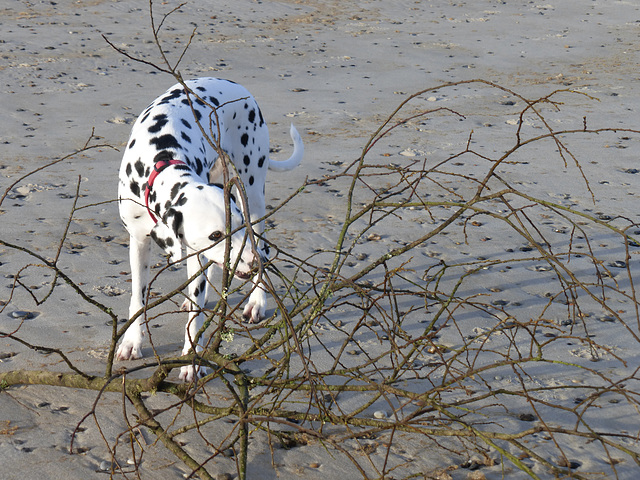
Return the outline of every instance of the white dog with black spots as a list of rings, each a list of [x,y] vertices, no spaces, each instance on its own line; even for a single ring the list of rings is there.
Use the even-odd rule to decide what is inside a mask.
[[[130,235],[130,256],[132,288],[129,319],[144,306],[149,280],[149,262],[152,238],[174,261],[195,252],[201,253],[187,257],[187,270],[189,278],[196,274],[209,260],[222,267],[225,257],[225,233],[227,224],[225,212],[225,197],[222,186],[210,182],[223,171],[217,152],[208,139],[219,145],[233,163],[246,192],[250,220],[256,234],[263,235],[264,223],[255,221],[265,215],[265,184],[267,169],[285,171],[296,167],[302,160],[304,149],[303,142],[292,124],[290,134],[294,144],[294,152],[288,160],[274,161],[269,158],[269,136],[267,126],[256,101],[245,88],[231,81],[214,78],[200,78],[185,82],[187,92],[180,83],[172,87],[145,109],[135,123],[120,168],[118,197],[121,218]],[[269,254],[261,241],[256,252],[245,233],[243,216],[235,201],[231,198],[231,240],[230,265],[236,265],[235,275],[242,279],[253,278],[255,286],[243,311],[244,318],[250,322],[257,322],[264,318],[266,306],[266,292],[258,283],[255,267],[259,262],[255,255]],[[202,309],[206,301],[207,279],[203,273],[189,285],[184,306],[190,311],[185,331],[184,355],[195,346],[196,351],[202,351],[202,345],[194,345],[194,340],[203,323]],[[127,328],[115,358],[122,360],[141,358],[144,331],[141,315]],[[180,379],[191,382],[199,371],[191,366],[181,367]]]

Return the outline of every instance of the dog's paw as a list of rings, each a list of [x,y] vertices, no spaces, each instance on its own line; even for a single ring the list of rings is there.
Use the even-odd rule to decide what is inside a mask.
[[[141,347],[141,341],[137,342],[124,339],[118,349],[116,353],[116,360],[120,361],[125,360],[130,360],[142,358]]]
[[[184,311],[188,312],[192,310],[192,302],[187,298],[186,297],[181,305],[180,310],[180,311]]]
[[[179,377],[181,381],[187,383],[191,383],[205,376],[209,373],[209,369],[205,367],[201,367],[190,365],[181,367]]]
[[[249,297],[249,299],[243,311],[243,316],[246,322],[251,323],[258,323],[265,318],[266,307],[267,303],[267,296],[265,291],[260,286],[256,286]]]
[[[245,307],[243,311],[243,317],[247,323],[258,323],[265,318],[266,306],[266,302],[254,301],[250,299]]]

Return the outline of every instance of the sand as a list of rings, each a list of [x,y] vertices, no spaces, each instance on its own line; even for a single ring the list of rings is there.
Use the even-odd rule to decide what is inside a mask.
[[[547,110],[554,128],[581,128],[586,114],[591,127],[635,128],[640,99],[636,88],[639,60],[637,36],[640,9],[631,2],[592,1],[520,2],[409,1],[311,2],[238,1],[188,3],[168,19],[160,36],[172,62],[179,57],[196,25],[197,30],[179,67],[183,77],[216,76],[240,82],[254,94],[268,122],[275,156],[286,159],[291,149],[287,126],[293,121],[306,141],[304,165],[287,174],[269,174],[266,203],[276,205],[309,179],[317,179],[354,160],[382,120],[411,93],[440,84],[482,78],[534,99],[562,88],[586,94],[558,96],[570,106],[558,113]],[[119,54],[102,38],[148,62],[159,62],[144,1],[6,2],[0,7],[0,123],[0,194],[27,173],[79,149],[91,138],[91,145],[101,145],[28,176],[10,189],[0,208],[0,239],[51,258],[55,255],[78,189],[79,205],[60,253],[61,268],[90,294],[125,318],[128,304],[128,236],[120,223],[115,202],[120,154],[137,114],[175,81],[168,75]],[[10,479],[106,478],[110,459],[108,448],[125,429],[120,395],[105,395],[98,406],[98,423],[89,419],[75,439],[76,454],[68,455],[71,432],[92,406],[96,393],[41,386],[16,386],[0,393],[0,477]],[[520,151],[521,170],[505,168],[505,174],[530,194],[596,215],[619,215],[637,223],[638,135],[620,132],[571,141],[572,150],[581,160],[597,202],[593,202],[578,169],[559,160],[552,144]],[[464,149],[472,129],[475,149],[492,154],[510,146],[523,104],[504,91],[475,84],[430,92],[418,105],[464,110],[466,117],[435,115],[380,141],[372,155],[381,163],[399,163],[421,158],[432,164]],[[102,373],[111,332],[107,316],[93,309],[68,287],[59,287],[43,306],[22,289],[12,290],[15,276],[25,265],[40,263],[15,249],[0,246],[0,331],[13,331],[28,313],[17,335],[28,343],[60,349],[89,373]],[[346,180],[310,187],[276,215],[268,238],[301,259],[333,247],[343,216]],[[476,456],[459,443],[449,452],[407,434],[398,434],[387,460],[398,467],[388,478],[451,476],[457,478],[527,478],[506,461],[476,469],[468,462]],[[247,478],[361,478],[344,454],[316,443],[271,451],[265,435],[257,431],[252,438]],[[618,380],[631,375],[639,360],[633,299],[614,296],[623,322],[610,322],[596,305],[589,311],[595,320],[588,333],[611,350],[594,364],[584,343],[556,345],[550,355],[597,369]],[[496,300],[518,305],[523,319],[544,305],[549,284],[535,261],[513,270],[487,269],[463,295],[499,292]],[[442,236],[425,246],[415,268],[425,270],[437,259],[453,262],[481,257],[490,260],[523,247],[523,240],[504,236],[482,221],[467,244],[461,236]],[[357,251],[368,255],[396,247],[432,224],[411,213],[383,224]],[[23,369],[67,370],[57,355],[32,350],[9,338],[0,339],[0,372]],[[148,445],[139,471],[142,478],[182,478],[190,472],[142,428],[141,441]],[[611,459],[595,446],[568,439],[562,448],[577,473],[604,472],[612,478]],[[634,404],[616,401],[602,404],[592,425],[636,435],[640,426]],[[599,254],[616,274],[622,261],[633,279],[635,257],[627,258],[620,238],[596,231]],[[184,318],[158,319],[154,341],[163,355],[179,352]],[[373,441],[351,439],[342,443],[375,479],[388,451],[378,441],[372,468],[363,452]],[[587,379],[556,366],[546,366],[524,381],[529,385],[562,385]],[[42,299],[51,280],[51,272],[33,265],[22,280]],[[506,431],[514,430],[531,408],[515,398],[506,417],[490,408]],[[216,456],[209,468],[222,479],[237,476],[235,458]],[[617,478],[636,478],[638,465],[617,451]],[[473,320],[461,334],[481,336],[491,327],[488,319]],[[491,376],[497,389],[517,381],[511,371]],[[341,345],[341,331],[325,321],[328,344]],[[185,448],[195,456],[214,452],[191,438]],[[360,347],[370,353],[381,346],[377,338],[364,336]],[[549,399],[571,405],[580,394],[563,392]],[[209,390],[216,402],[228,400],[220,383]],[[554,444],[540,434],[538,452],[553,452]],[[333,313],[332,321],[351,322],[349,308]],[[342,409],[356,406],[362,397],[345,395]],[[621,290],[632,289],[625,269],[618,278]],[[223,427],[209,433],[213,442],[224,440]],[[168,12],[179,3],[161,2],[156,12]],[[416,336],[422,327],[417,319],[405,329]],[[390,415],[389,406],[375,404],[369,410]],[[124,463],[131,458],[124,443],[117,452]],[[553,224],[554,235],[566,235],[567,225]],[[472,173],[478,164],[461,164],[461,173]],[[535,467],[540,478],[554,478],[547,469]],[[505,338],[492,338],[494,348],[501,349]],[[626,446],[638,452],[638,443],[628,440]],[[456,334],[440,340],[455,345]],[[242,351],[242,339],[228,349]],[[331,362],[319,354],[319,368]],[[577,259],[573,268],[589,273]],[[158,288],[171,286],[170,280],[160,280]],[[633,376],[626,384],[638,392]],[[548,314],[562,316],[562,307]]]

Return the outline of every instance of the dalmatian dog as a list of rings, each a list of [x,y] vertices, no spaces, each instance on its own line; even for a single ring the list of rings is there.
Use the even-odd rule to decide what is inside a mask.
[[[223,187],[208,182],[223,172],[222,160],[209,140],[216,141],[228,156],[244,186],[248,202],[246,206],[255,233],[262,235],[265,226],[255,221],[265,215],[265,184],[267,169],[286,172],[300,164],[305,149],[296,128],[291,124],[290,134],[294,144],[294,152],[288,160],[275,161],[269,158],[269,136],[267,126],[256,101],[245,88],[231,81],[214,78],[200,78],[185,82],[187,91],[179,83],[157,98],[140,116],[135,123],[122,160],[119,177],[119,210],[121,218],[130,235],[130,257],[132,284],[129,319],[143,307],[149,280],[149,262],[152,238],[168,255],[170,261],[180,260],[186,250],[188,277],[195,276],[209,260],[222,267],[225,260],[225,233],[227,223]],[[229,263],[236,266],[235,276],[245,280],[253,277],[254,288],[242,313],[248,322],[259,322],[265,316],[266,292],[259,285],[255,267],[259,263],[257,255],[269,254],[261,241],[257,252],[247,237],[240,208],[232,198],[230,202],[232,235]],[[194,340],[204,320],[201,310],[206,301],[207,277],[202,274],[188,286],[184,307],[190,311],[185,330],[184,355],[194,346]],[[142,320],[139,316],[125,332],[116,354],[117,360],[140,359],[143,334]],[[192,366],[181,367],[180,380],[191,382],[199,373]],[[202,350],[202,345],[195,345],[196,352]]]

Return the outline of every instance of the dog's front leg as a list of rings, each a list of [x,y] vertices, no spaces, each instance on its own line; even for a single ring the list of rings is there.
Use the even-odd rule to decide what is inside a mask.
[[[206,299],[206,275],[203,273],[196,278],[188,287],[188,298],[182,306],[189,305],[188,321],[185,327],[185,342],[182,352],[183,356],[191,351],[200,352],[203,350],[203,342],[201,337],[196,343],[196,337],[203,324],[204,316],[202,312]],[[203,377],[206,373],[206,368],[193,365],[181,366],[180,379],[185,382],[192,382],[198,375]],[[202,268],[203,263],[201,263],[204,259],[196,255],[187,258],[187,272],[189,279]]]
[[[129,319],[144,306],[144,302],[148,286],[149,268],[150,240],[148,236],[144,236],[141,241],[132,235],[130,238],[130,260],[132,283],[131,299],[129,309]],[[116,354],[116,360],[123,360],[137,359],[142,357],[141,349],[144,332],[142,327],[143,315],[140,315],[129,327],[125,333]]]
[[[243,311],[243,318],[250,323],[258,323],[265,318],[267,299],[266,291],[261,282],[261,274],[259,273],[252,278],[253,289]],[[251,220],[254,222],[265,215],[266,209],[263,195],[261,190],[257,191],[255,189],[247,191],[251,210]],[[258,239],[257,248],[257,252],[262,258],[262,264],[268,260],[268,248],[265,248],[265,243],[261,238],[264,231],[264,222],[259,222],[254,224],[254,231]]]

